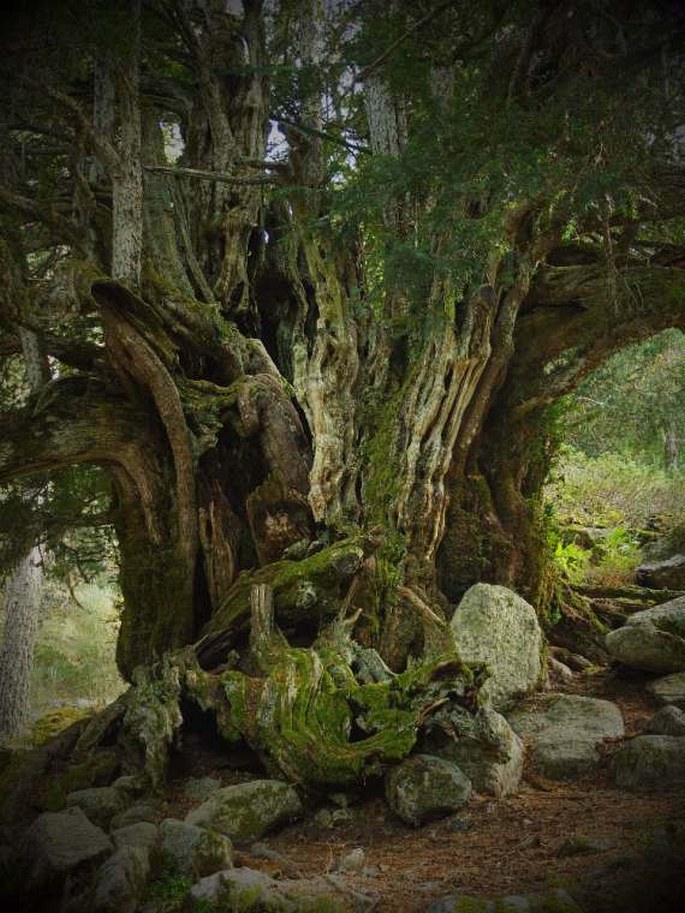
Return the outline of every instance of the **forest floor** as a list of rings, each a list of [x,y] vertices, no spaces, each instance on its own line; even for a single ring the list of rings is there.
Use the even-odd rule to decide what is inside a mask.
[[[500,800],[476,794],[456,816],[413,829],[394,818],[379,794],[362,796],[351,806],[349,820],[333,829],[317,823],[313,814],[262,842],[258,850],[239,852],[235,862],[281,877],[329,876],[344,883],[346,889],[375,897],[374,913],[415,913],[426,911],[432,899],[455,893],[490,899],[503,895],[542,894],[557,888],[569,888],[585,913],[647,913],[652,910],[667,913],[685,910],[685,881],[682,896],[668,881],[685,873],[672,872],[654,840],[673,821],[685,822],[685,794],[681,793],[650,795],[621,792],[612,784],[607,763],[617,744],[606,744],[599,770],[570,784],[542,779],[528,763],[519,792]],[[577,675],[564,691],[610,700],[621,708],[628,737],[637,735],[659,706],[644,689],[645,675],[602,667]],[[225,785],[245,778],[245,774],[212,768],[211,754],[202,759],[196,755],[192,776],[213,775]],[[180,778],[176,794],[172,791],[163,813],[181,817],[183,803]],[[364,850],[359,870],[341,872],[340,861],[357,849]]]

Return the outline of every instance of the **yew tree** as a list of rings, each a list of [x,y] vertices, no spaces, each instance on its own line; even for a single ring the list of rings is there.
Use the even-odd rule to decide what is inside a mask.
[[[612,353],[669,326],[685,327],[683,16],[677,3],[615,0],[489,2],[266,0],[154,0],[112,3],[66,0],[40,4],[9,20],[2,51],[1,354],[20,352],[22,330],[34,333],[54,375],[22,405],[0,414],[0,480],[6,483],[90,463],[110,479],[124,604],[117,661],[124,676],[192,643],[196,694],[208,705],[212,683],[202,670],[229,669],[223,689],[246,716],[251,682],[273,669],[267,657],[285,649],[310,688],[341,689],[361,660],[379,659],[376,682],[415,659],[443,656],[450,607],[477,580],[507,584],[544,610],[547,578],[540,494],[553,447],[552,406]],[[333,631],[343,664],[332,674],[321,639]],[[382,751],[381,713],[369,752]]]

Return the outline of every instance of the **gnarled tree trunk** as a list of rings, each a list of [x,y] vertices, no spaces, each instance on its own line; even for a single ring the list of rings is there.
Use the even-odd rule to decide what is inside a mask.
[[[565,243],[566,217],[542,219],[540,199],[501,202],[506,226],[463,280],[458,270],[435,267],[415,277],[385,269],[381,295],[372,296],[364,226],[353,227],[342,244],[327,210],[327,136],[323,124],[321,4],[305,2],[278,11],[297,34],[282,62],[286,76],[300,83],[296,116],[284,118],[288,160],[267,156],[270,108],[264,10],[260,0],[225,6],[212,0],[174,1],[160,6],[171,68],[186,67],[179,86],[152,79],[142,103],[137,50],[98,73],[95,124],[63,93],[48,96],[77,122],[75,139],[99,158],[108,206],[88,224],[93,263],[73,267],[79,281],[38,283],[20,318],[41,330],[42,308],[67,286],[73,311],[88,317],[98,330],[78,347],[64,334],[44,334],[45,346],[74,370],[46,387],[30,406],[0,415],[0,481],[87,461],[101,465],[111,474],[125,605],[117,657],[124,676],[137,682],[137,696],[167,694],[156,706],[167,743],[178,724],[181,694],[215,713],[225,732],[276,758],[283,773],[305,777],[303,756],[334,729],[334,754],[313,764],[319,780],[359,770],[373,754],[392,755],[381,731],[393,693],[415,729],[427,697],[443,700],[439,668],[461,682],[445,618],[468,586],[482,579],[509,584],[538,602],[544,580],[544,552],[539,524],[540,490],[547,464],[547,409],[619,345],[684,321],[685,273],[676,254],[667,264],[659,247],[608,264],[595,242],[598,229],[619,234],[625,226],[585,224],[588,245],[580,253]],[[374,64],[363,72],[370,153],[396,168],[411,138],[411,107]],[[403,190],[386,200],[379,222],[409,249],[423,230],[436,265],[451,238],[428,216],[436,200]],[[177,166],[164,163],[160,121],[170,110],[181,125],[185,145]],[[527,84],[531,41],[547,34],[539,23],[521,46],[504,104]],[[488,213],[488,193],[454,197],[475,227]],[[359,703],[373,749],[349,747],[352,709]],[[132,730],[146,717],[133,698],[121,711]],[[377,671],[364,683],[351,671],[360,656]],[[275,707],[270,730],[259,730],[256,708]],[[429,79],[435,93],[451,80],[448,66]],[[271,593],[251,623],[251,593]],[[417,684],[406,672],[410,656],[424,661]],[[52,232],[63,226],[57,208],[43,218]],[[449,96],[430,101],[446,117]],[[614,281],[619,267],[627,290],[622,297]],[[279,193],[265,198],[264,187],[280,183]],[[294,719],[295,741],[281,739]],[[309,711],[320,702],[325,723]]]

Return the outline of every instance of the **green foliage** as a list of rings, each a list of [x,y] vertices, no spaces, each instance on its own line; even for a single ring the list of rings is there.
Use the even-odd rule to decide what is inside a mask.
[[[66,588],[57,581],[47,581],[43,595],[43,621],[39,632],[32,675],[31,692],[32,715],[44,718],[36,724],[36,731],[30,738],[40,738],[40,733],[46,728],[53,731],[71,724],[75,720],[74,713],[82,715],[113,700],[123,690],[124,684],[116,668],[114,656],[119,620],[115,602],[118,596],[115,589],[95,583],[79,586],[76,591],[79,603],[74,602]]]
[[[546,488],[546,498],[554,504],[557,520],[562,525],[572,523],[589,526],[622,527],[643,530],[653,517],[661,517],[669,526],[685,520],[685,500],[682,496],[685,481],[682,473],[672,474],[610,452],[597,457],[590,457],[572,447],[564,446],[552,477]]]
[[[565,545],[558,539],[555,546],[553,556],[555,565],[560,573],[572,584],[577,584],[583,582],[588,564],[591,556],[589,552],[571,541]]]
[[[145,898],[146,902],[154,903],[156,913],[178,913],[182,908],[183,903],[194,881],[188,876],[172,871],[168,871],[149,883]]]
[[[47,712],[32,723],[23,741],[32,746],[37,746],[47,742],[63,730],[87,716],[91,710],[87,708],[81,708],[69,706],[64,706]]]
[[[619,585],[633,581],[635,570],[641,559],[640,545],[635,533],[621,527],[617,527],[609,531],[608,535],[599,542],[595,550],[596,556],[588,568],[586,576],[587,582],[605,585]]]
[[[680,452],[685,444],[685,334],[678,329],[671,329],[637,345],[622,350],[591,374],[567,400],[562,432],[571,445],[592,458],[611,452],[647,465],[675,471],[678,467],[685,468]]]

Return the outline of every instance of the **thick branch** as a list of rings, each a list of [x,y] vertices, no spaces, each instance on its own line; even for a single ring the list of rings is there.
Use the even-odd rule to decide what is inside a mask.
[[[183,177],[241,186],[257,186],[272,185],[276,182],[275,178],[268,175],[260,175],[252,177],[245,177],[237,176],[199,169],[156,165],[145,165],[143,170],[153,173],[166,174],[176,177]]]
[[[145,513],[148,530],[153,541],[160,541],[154,505],[163,495],[164,483],[154,455],[159,446],[158,436],[150,424],[149,415],[136,408],[121,396],[96,388],[93,378],[74,377],[52,382],[25,409],[0,414],[0,484],[13,479],[55,470],[79,463],[92,463],[119,468],[135,489],[140,503]]]
[[[685,270],[654,266],[629,268],[615,275],[616,296],[610,296],[607,270],[600,265],[545,268],[541,271],[527,300],[528,310],[518,321],[511,389],[516,391],[513,406],[521,416],[531,410],[552,402],[572,389],[592,370],[614,352],[669,327],[685,328]]]

